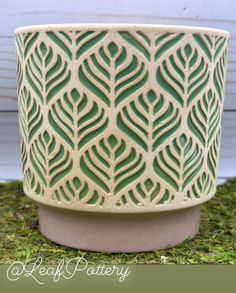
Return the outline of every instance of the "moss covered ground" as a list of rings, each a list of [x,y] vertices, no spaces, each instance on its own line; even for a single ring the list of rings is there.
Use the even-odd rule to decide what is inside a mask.
[[[17,181],[0,184],[0,264],[9,264],[17,260],[22,261],[37,256],[42,256],[45,264],[57,264],[60,259],[68,260],[77,256],[81,256],[85,257],[89,264],[196,264],[235,264],[236,262],[236,192],[236,179],[232,179],[223,184],[218,187],[216,196],[211,200],[203,205],[202,210],[202,216],[200,230],[198,234],[194,239],[188,240],[174,248],[144,253],[124,253],[114,254],[90,252],[67,248],[56,244],[48,240],[40,234],[38,229],[37,212],[37,204],[24,195],[22,188],[22,182]]]

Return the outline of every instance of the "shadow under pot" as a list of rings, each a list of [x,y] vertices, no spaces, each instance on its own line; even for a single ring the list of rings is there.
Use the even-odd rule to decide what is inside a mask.
[[[81,24],[68,25],[48,25],[24,27],[16,29],[17,69],[19,114],[23,171],[23,184],[26,195],[39,203],[39,220],[41,233],[56,243],[71,247],[94,251],[121,252],[148,251],[175,246],[186,239],[194,237],[198,231],[200,219],[200,205],[215,195],[218,167],[226,65],[227,60],[228,32],[206,28],[151,25]]]

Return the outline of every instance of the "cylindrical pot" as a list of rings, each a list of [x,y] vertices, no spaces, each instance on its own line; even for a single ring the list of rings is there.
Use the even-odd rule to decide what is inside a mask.
[[[118,252],[145,251],[174,246],[188,238],[192,238],[198,232],[200,217],[200,205],[208,200],[215,194],[219,155],[225,76],[227,57],[228,33],[220,30],[204,28],[150,25],[82,24],[67,25],[50,25],[23,27],[16,30],[18,95],[24,190],[27,196],[40,203],[39,214],[40,230],[47,238],[64,245],[88,250]]]

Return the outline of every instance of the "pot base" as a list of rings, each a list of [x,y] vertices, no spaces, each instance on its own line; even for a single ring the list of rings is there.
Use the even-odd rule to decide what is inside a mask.
[[[199,229],[200,217],[200,206],[165,212],[142,214],[119,214],[97,213],[82,212],[53,207],[41,204],[39,205],[39,224],[41,233],[47,238],[59,244],[70,247],[90,251],[111,252],[115,253],[122,252],[137,252],[157,250],[175,246],[180,243],[189,238],[193,238],[197,233]]]

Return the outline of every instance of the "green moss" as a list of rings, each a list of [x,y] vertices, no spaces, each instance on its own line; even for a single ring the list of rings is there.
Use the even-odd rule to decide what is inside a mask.
[[[1,202],[0,209],[0,263],[9,264],[16,260],[25,261],[26,258],[30,258],[38,255],[43,256],[45,264],[56,264],[60,258],[68,259],[83,255],[90,264],[159,264],[163,263],[192,264],[236,264],[236,217],[235,213],[236,201],[236,179],[233,179],[218,187],[216,196],[211,200],[203,205],[200,231],[194,239],[188,240],[174,248],[146,253],[133,253],[127,254],[123,253],[115,254],[98,253],[82,251],[63,247],[51,242],[41,235],[38,229],[37,214],[37,204],[24,195],[21,182],[16,181],[4,184],[0,184],[0,198]]]

